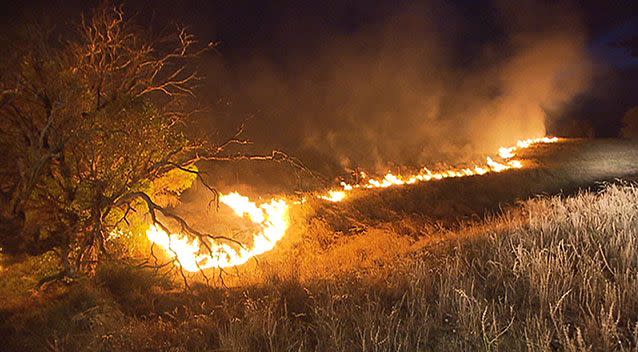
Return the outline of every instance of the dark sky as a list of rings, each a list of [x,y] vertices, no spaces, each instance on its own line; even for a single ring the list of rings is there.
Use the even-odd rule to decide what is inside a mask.
[[[252,0],[222,1],[192,0],[188,1],[144,0],[123,2],[130,13],[136,16],[138,21],[153,19],[156,24],[175,22],[187,25],[203,38],[222,41],[227,54],[270,51],[274,55],[290,49],[292,44],[297,49],[305,49],[298,44],[310,44],[335,34],[352,32],[375,21],[381,21],[398,7],[424,1],[391,0],[379,1],[266,1]],[[636,34],[636,18],[638,14],[638,4],[630,0],[608,1],[587,0],[573,2],[581,12],[593,47],[617,36]],[[43,13],[56,17],[63,23],[75,20],[81,11],[87,12],[101,1],[63,0],[35,1],[6,1],[1,4],[3,22],[19,19],[25,15]],[[469,46],[476,40],[481,41],[501,35],[498,16],[493,13],[493,1],[475,0],[451,1],[472,27],[472,32],[466,33]],[[540,4],[554,1],[535,1]],[[287,36],[282,33],[290,29]],[[554,14],[543,14],[550,17]],[[633,30],[630,24],[633,19]]]
[[[324,170],[355,167],[359,165],[385,167],[390,159],[403,163],[431,161],[442,155],[451,159],[468,150],[483,150],[536,131],[539,114],[546,117],[547,132],[559,134],[580,134],[590,125],[598,136],[617,136],[624,112],[638,104],[638,58],[614,44],[638,36],[638,1],[621,1],[406,1],[392,0],[374,1],[124,1],[125,9],[140,24],[155,31],[177,22],[188,26],[203,42],[219,41],[218,51],[206,57],[201,67],[208,77],[201,96],[215,110],[208,120],[209,127],[228,131],[242,119],[252,117],[247,133],[259,145],[289,149]],[[3,23],[19,23],[24,16],[46,15],[63,27],[75,22],[82,11],[87,12],[98,1],[54,0],[2,3]],[[490,128],[496,132],[481,131]]]

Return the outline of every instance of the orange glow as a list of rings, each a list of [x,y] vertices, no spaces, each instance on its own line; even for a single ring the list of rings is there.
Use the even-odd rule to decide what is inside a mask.
[[[515,145],[510,147],[501,147],[498,151],[498,156],[504,161],[500,162],[495,160],[491,157],[487,157],[484,165],[478,165],[471,168],[455,168],[433,172],[424,167],[418,174],[405,176],[395,175],[389,172],[381,178],[376,179],[372,178],[368,179],[367,183],[359,184],[353,184],[341,183],[342,190],[329,190],[326,195],[318,195],[319,198],[333,202],[340,202],[347,198],[347,192],[357,189],[385,188],[393,186],[399,186],[448,178],[481,175],[492,172],[501,172],[512,169],[519,169],[524,167],[523,163],[519,160],[513,160],[516,151],[527,148],[535,144],[544,143],[553,143],[558,141],[559,139],[555,137],[544,137],[540,138],[528,139],[517,141]],[[338,197],[333,196],[340,192]]]
[[[331,190],[329,191],[328,191],[327,195],[323,195],[319,196],[319,198],[333,202],[338,202],[342,200],[346,197],[346,193],[343,191],[339,191]]]
[[[247,218],[261,230],[253,234],[253,242],[251,247],[243,247],[235,246],[210,239],[206,239],[208,248],[202,245],[197,238],[193,239],[183,234],[169,234],[153,224],[147,231],[148,239],[162,248],[170,258],[176,258],[183,269],[192,272],[212,268],[225,268],[244,264],[252,257],[272,250],[278,241],[284,236],[289,225],[288,215],[289,205],[284,199],[273,199],[269,202],[258,205],[239,193],[234,192],[226,195],[220,195],[220,202],[233,210],[237,216]]]
[[[254,233],[252,245],[246,247],[210,239],[203,239],[208,242],[203,246],[199,239],[183,234],[168,234],[154,224],[147,231],[147,236],[150,241],[160,246],[170,258],[176,259],[184,270],[194,272],[211,268],[224,268],[236,266],[246,263],[249,259],[272,250],[285,234],[289,226],[289,210],[291,206],[305,202],[305,197],[300,201],[291,201],[281,198],[275,198],[259,205],[238,193],[234,192],[220,196],[220,203],[231,208],[237,216],[249,219],[259,230]],[[519,160],[512,159],[518,151],[540,143],[553,143],[559,140],[553,136],[518,141],[515,146],[501,147],[498,151],[498,160],[488,156],[484,164],[466,168],[453,168],[448,170],[432,171],[424,167],[417,174],[404,176],[389,172],[380,178],[370,178],[361,171],[360,176],[367,181],[359,184],[349,184],[341,181],[340,189],[332,189],[315,196],[320,199],[331,202],[340,202],[348,198],[351,192],[357,189],[366,189],[385,188],[459,177],[463,177],[503,172],[507,170],[524,168],[524,164]]]

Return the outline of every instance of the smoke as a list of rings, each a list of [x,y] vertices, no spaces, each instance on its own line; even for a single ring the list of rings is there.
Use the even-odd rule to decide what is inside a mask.
[[[256,149],[281,148],[299,157],[312,168],[331,176],[356,167],[376,171],[385,171],[392,166],[464,161],[518,139],[544,135],[547,111],[559,111],[565,104],[588,88],[589,62],[585,50],[585,34],[576,10],[566,3],[541,5],[537,2],[516,2],[516,6],[498,2],[470,11],[441,2],[434,1],[427,4],[368,10],[363,4],[342,9],[352,18],[353,11],[366,19],[345,28],[327,33],[318,31],[311,17],[303,13],[284,19],[278,28],[274,42],[283,44],[267,50],[268,54],[260,54],[257,50],[225,57],[222,45],[221,54],[208,68],[208,76],[212,79],[209,94],[217,98],[217,119],[211,122],[215,128],[230,128],[238,123],[237,118],[251,116],[246,133],[255,143]]]

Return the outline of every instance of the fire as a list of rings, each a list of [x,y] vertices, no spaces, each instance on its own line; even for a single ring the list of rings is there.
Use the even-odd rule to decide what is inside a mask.
[[[399,186],[421,182],[425,182],[449,178],[482,175],[492,172],[501,172],[512,169],[519,169],[524,166],[521,161],[512,159],[516,154],[516,151],[527,148],[535,144],[544,143],[553,143],[559,140],[557,137],[543,137],[539,138],[527,139],[517,141],[514,146],[499,148],[498,155],[504,162],[495,161],[492,157],[487,157],[484,165],[476,166],[469,168],[456,168],[434,172],[424,167],[419,173],[406,176],[396,175],[390,172],[378,179],[372,178],[368,179],[367,183],[359,184],[348,184],[344,182],[341,183],[342,190],[329,190],[327,195],[318,195],[319,198],[333,202],[339,202],[347,198],[347,192],[357,189],[385,188],[393,186]]]
[[[327,194],[328,195],[320,195],[319,198],[333,202],[339,202],[346,198],[346,193],[343,191],[329,190]]]
[[[499,163],[495,161],[492,158],[488,157],[487,158],[486,162],[492,171],[497,172],[501,172],[508,169],[512,168],[512,166]]]
[[[306,197],[301,201],[288,201],[282,198],[274,198],[269,201],[258,205],[247,197],[235,192],[220,196],[220,202],[232,209],[237,216],[249,219],[259,230],[253,234],[253,240],[250,248],[212,239],[201,239],[202,244],[198,238],[192,238],[184,234],[169,234],[154,224],[146,231],[149,240],[163,249],[170,258],[174,258],[185,271],[195,272],[211,268],[225,268],[241,265],[256,256],[272,250],[285,234],[289,226],[289,210],[292,205],[304,203]],[[448,170],[432,171],[424,167],[417,174],[404,176],[389,172],[380,178],[369,178],[363,171],[360,178],[368,180],[364,183],[352,184],[341,182],[341,189],[332,189],[323,194],[316,195],[317,198],[331,202],[340,202],[346,199],[351,191],[358,189],[373,189],[407,185],[451,178],[481,175],[493,172],[501,172],[512,169],[520,169],[525,165],[519,160],[514,160],[517,151],[527,148],[535,144],[556,142],[560,139],[553,137],[543,137],[532,139],[520,140],[513,146],[500,148],[497,153],[501,161],[494,160],[491,156],[486,158],[485,164],[464,168],[453,168]]]
[[[504,159],[509,159],[515,156],[516,155],[514,152],[516,149],[516,147],[501,147],[498,152],[499,156]]]
[[[534,144],[543,143],[553,143],[559,140],[557,137],[540,137],[542,138],[537,138],[521,140],[517,141],[515,146],[505,147],[501,147],[498,152],[499,156],[504,159],[508,159],[512,158],[516,155],[515,152],[520,149],[524,149],[529,147]]]
[[[269,202],[258,205],[245,196],[235,192],[228,194],[220,195],[220,202],[232,209],[237,216],[247,218],[261,230],[253,235],[253,242],[250,248],[231,245],[225,242],[221,242],[210,239],[202,239],[207,241],[205,246],[196,238],[192,239],[188,236],[183,234],[168,234],[157,226],[153,225],[147,231],[147,236],[150,241],[160,246],[170,258],[175,258],[184,270],[194,272],[211,268],[226,268],[243,264],[253,257],[272,250],[276,244],[285,234],[289,226],[288,214],[289,205],[284,199],[273,199]]]

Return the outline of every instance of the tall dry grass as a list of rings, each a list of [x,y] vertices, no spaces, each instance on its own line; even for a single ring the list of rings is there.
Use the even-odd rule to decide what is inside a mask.
[[[584,193],[568,198],[541,198],[528,201],[502,215],[452,233],[441,234],[402,259],[373,272],[353,272],[328,279],[298,280],[274,276],[263,284],[247,288],[228,290],[197,287],[188,293],[159,289],[143,279],[144,286],[137,289],[130,283],[125,290],[113,290],[108,277],[122,278],[123,274],[98,276],[96,287],[75,288],[89,293],[71,295],[74,308],[79,297],[89,296],[94,307],[62,310],[67,298],[42,306],[37,313],[14,312],[6,317],[3,330],[12,332],[7,346],[31,349],[77,350],[271,351],[638,351],[638,187],[631,185],[611,185],[596,193]],[[52,317],[65,322],[60,329],[50,329]],[[32,330],[47,326],[48,336],[34,335]],[[135,291],[134,300],[121,297]]]

